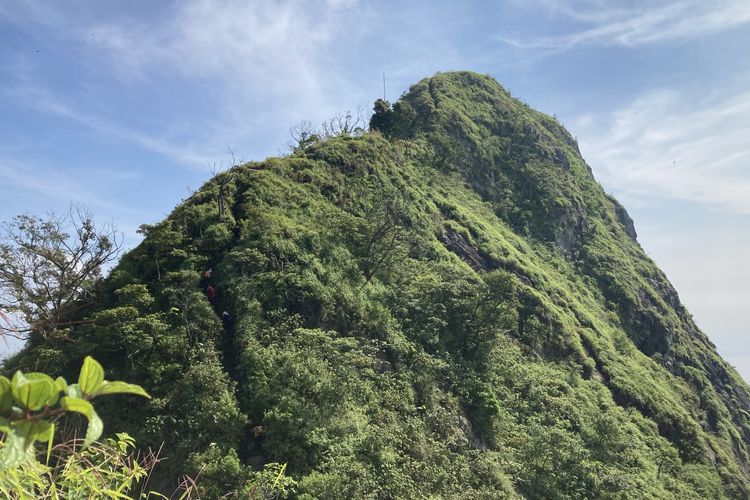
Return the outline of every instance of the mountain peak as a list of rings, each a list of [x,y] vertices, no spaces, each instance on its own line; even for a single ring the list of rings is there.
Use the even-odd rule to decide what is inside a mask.
[[[164,477],[199,472],[217,493],[240,492],[249,478],[275,478],[285,469],[296,496],[331,498],[502,497],[565,498],[629,496],[659,498],[744,498],[750,491],[750,390],[694,323],[669,281],[637,244],[632,220],[595,180],[569,133],[554,119],[514,99],[493,78],[469,72],[441,73],[414,84],[393,106],[377,100],[370,132],[307,141],[288,156],[238,166],[207,184],[158,225],[150,226],[143,243],[124,257],[101,289],[96,309],[69,334],[75,342],[52,346],[31,344],[7,368],[35,366],[70,377],[84,353],[94,355],[118,377],[143,385],[155,399],[128,413],[109,411],[104,421],[134,434],[142,446],[166,443],[163,453],[170,458]]]
[[[426,142],[431,155],[425,161],[445,172],[457,173],[486,200],[492,202],[500,211],[500,216],[517,230],[545,241],[555,241],[560,249],[571,257],[575,257],[586,212],[600,208],[602,193],[589,168],[581,156],[575,140],[556,119],[534,110],[515,98],[490,76],[469,72],[438,73],[414,85],[391,107],[381,101],[376,106],[371,125],[389,137]],[[616,217],[614,204],[609,205],[612,220],[626,219]],[[587,191],[594,191],[592,198]]]

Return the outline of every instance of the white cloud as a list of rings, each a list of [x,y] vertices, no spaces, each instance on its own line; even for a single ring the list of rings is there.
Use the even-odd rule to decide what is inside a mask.
[[[97,188],[79,180],[73,180],[69,174],[61,174],[52,169],[46,169],[37,165],[29,166],[27,161],[22,163],[10,158],[0,158],[0,183],[13,188],[14,192],[20,191],[30,193],[47,198],[53,198],[66,204],[76,201],[88,205],[118,210],[127,212],[128,210],[110,202],[96,194]],[[104,172],[102,177],[108,177],[108,173]]]
[[[750,347],[747,342],[747,312],[750,301],[747,284],[750,274],[747,264],[747,249],[750,244],[750,142],[750,92],[726,90],[709,92],[701,88],[679,91],[664,89],[647,92],[624,106],[604,115],[590,114],[572,120],[583,153],[598,179],[630,209],[635,218],[641,244],[671,279],[700,327],[708,334],[728,361],[736,365],[746,380],[750,380]]]
[[[251,150],[258,136],[279,138],[291,126],[305,118],[317,123],[344,109],[360,104],[362,90],[341,76],[346,72],[337,67],[341,57],[366,31],[368,11],[353,0],[287,1],[189,0],[161,10],[137,13],[139,18],[107,15],[93,9],[53,9],[32,1],[0,15],[39,37],[42,31],[62,40],[66,55],[77,53],[75,71],[85,70],[86,84],[94,89],[66,95],[50,92],[45,86],[43,67],[27,68],[23,76],[13,75],[22,98],[32,108],[74,121],[96,131],[129,142],[183,164],[201,166],[225,157],[228,144],[242,153]],[[126,121],[131,115],[131,109],[97,108],[87,93],[99,94],[102,89],[121,88],[126,95],[140,94],[140,104],[147,113],[137,126]],[[266,153],[283,143],[283,138],[278,144],[265,145]],[[169,86],[175,86],[176,93],[169,93]]]
[[[171,159],[180,164],[186,164],[204,169],[211,157],[198,151],[192,150],[189,146],[176,144],[167,139],[151,134],[140,132],[100,116],[86,113],[66,102],[63,98],[45,88],[26,82],[8,93],[22,100],[30,107],[45,114],[57,116],[77,123],[97,132],[118,140],[125,141],[139,146],[144,149]]]
[[[143,238],[137,234],[138,225],[148,217],[153,217],[153,213],[146,212],[136,203],[120,201],[112,189],[122,182],[132,184],[141,178],[141,174],[130,170],[95,168],[74,168],[56,163],[52,166],[42,161],[29,161],[28,155],[22,157],[5,155],[0,151],[0,184],[3,188],[3,204],[0,208],[0,220],[8,220],[19,213],[26,212],[39,215],[51,210],[61,213],[67,210],[71,204],[80,204],[95,211],[99,221],[117,220],[116,228],[124,237],[125,248],[131,248]]]
[[[584,45],[623,46],[636,46],[665,41],[675,41],[698,38],[750,22],[750,3],[745,0],[689,0],[661,2],[647,1],[626,2],[602,0],[590,0],[573,4],[566,0],[538,0],[550,15],[564,17],[584,26],[580,29],[569,33],[526,40],[503,37],[499,39],[517,48],[545,49],[557,52]]]
[[[231,0],[191,0],[179,3],[171,18],[158,26],[148,26],[144,24],[106,23],[81,29],[81,38],[94,47],[105,52],[109,61],[122,73],[135,78],[147,78],[151,72],[156,80],[166,70],[174,70],[185,79],[205,79],[215,81],[217,85],[211,92],[225,92],[223,110],[226,119],[260,123],[266,118],[250,112],[253,105],[271,100],[279,102],[277,113],[315,112],[321,108],[332,109],[332,101],[348,90],[345,83],[334,76],[337,72],[334,51],[344,49],[363,33],[366,25],[360,17],[364,12],[356,9],[356,2],[349,0],[333,0],[311,3],[263,0],[251,2]]]
[[[719,207],[738,213],[750,213],[750,143],[746,140],[750,135],[750,91],[727,96],[716,95],[698,96],[690,93],[667,90],[657,90],[646,93],[626,106],[598,119],[587,116],[580,119],[576,130],[584,156],[605,186],[630,198],[666,197]]]

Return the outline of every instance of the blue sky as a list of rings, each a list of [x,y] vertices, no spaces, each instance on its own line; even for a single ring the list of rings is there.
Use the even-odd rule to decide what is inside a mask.
[[[609,0],[512,0],[492,2],[310,1],[249,1],[187,0],[173,3],[145,1],[25,1],[0,3],[0,219],[5,220],[20,212],[41,213],[65,209],[72,201],[87,204],[100,220],[115,221],[132,247],[139,224],[158,221],[210,176],[208,165],[227,164],[227,146],[248,161],[283,152],[290,127],[304,119],[317,123],[343,110],[366,107],[382,93],[382,73],[387,73],[386,96],[393,101],[411,84],[438,71],[468,69],[493,75],[516,96],[539,110],[556,115],[578,139],[583,153],[599,181],[626,206],[635,220],[643,247],[667,273],[697,321],[717,345],[722,355],[750,381],[750,344],[748,340],[750,301],[750,97],[750,7],[748,0],[623,1]]]

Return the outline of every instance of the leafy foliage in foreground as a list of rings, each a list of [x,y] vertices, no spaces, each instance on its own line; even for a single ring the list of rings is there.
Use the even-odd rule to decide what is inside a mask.
[[[135,445],[132,437],[120,432],[115,439],[107,439],[102,443],[97,442],[84,449],[66,444],[60,444],[51,449],[50,458],[46,464],[35,461],[28,461],[18,467],[0,471],[0,493],[4,498],[15,499],[102,498],[131,498],[132,492],[137,484],[145,479],[154,462],[146,460],[142,463],[130,453]]]
[[[116,394],[131,394],[149,398],[148,394],[140,386],[119,381],[105,381],[103,367],[91,357],[87,355],[80,370],[77,383],[69,385],[61,375],[54,380],[46,373],[16,371],[12,379],[0,376],[0,430],[2,437],[0,452],[0,491],[4,498],[80,498],[89,497],[125,498],[136,482],[145,478],[154,462],[142,464],[128,453],[128,449],[134,447],[134,440],[125,433],[118,434],[116,440],[108,439],[103,443],[94,442],[103,434],[103,424],[90,401],[100,396]],[[66,413],[80,414],[86,418],[87,423],[84,440],[72,440],[53,446],[57,425]],[[37,462],[36,442],[47,443],[45,463]]]
[[[181,473],[202,474],[204,495],[240,494],[259,484],[281,495],[302,498],[530,497],[535,498],[746,498],[749,491],[750,391],[692,320],[664,275],[640,249],[628,214],[598,186],[569,134],[553,119],[517,102],[491,78],[469,73],[447,73],[419,82],[393,106],[378,102],[370,134],[300,142],[293,155],[235,167],[228,183],[214,178],[163,221],[143,228],[146,238],[140,246],[126,255],[104,284],[95,313],[71,333],[76,343],[34,340],[7,367],[39,366],[69,374],[85,352],[92,351],[122,378],[142,384],[154,398],[127,411],[103,404],[101,411],[115,428],[127,429],[144,445],[166,444],[163,483]],[[201,271],[211,268],[218,295],[212,305],[199,287]],[[221,323],[221,312],[229,312],[234,321]]]
[[[12,469],[25,462],[35,460],[34,442],[46,442],[51,448],[55,432],[55,423],[66,413],[76,413],[85,417],[88,423],[82,445],[84,449],[101,436],[103,431],[103,424],[90,401],[101,396],[115,394],[133,394],[145,397],[150,397],[140,386],[119,381],[108,381],[104,379],[104,371],[101,365],[88,355],[84,361],[79,374],[78,383],[69,385],[61,375],[54,379],[45,373],[16,371],[12,380],[0,375],[0,431],[3,435],[2,449],[0,447],[0,470]]]

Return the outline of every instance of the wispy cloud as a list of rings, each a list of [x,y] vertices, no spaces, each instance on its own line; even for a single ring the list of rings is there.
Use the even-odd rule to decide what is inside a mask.
[[[254,105],[275,101],[280,105],[276,113],[298,114],[302,111],[317,114],[321,108],[329,110],[336,98],[350,90],[345,81],[334,76],[337,72],[335,54],[348,46],[366,31],[365,10],[356,9],[357,1],[333,0],[312,2],[262,0],[253,2],[230,0],[191,0],[177,4],[172,17],[156,28],[142,24],[102,23],[81,30],[82,39],[96,49],[105,52],[108,60],[120,72],[135,78],[162,77],[165,71],[175,71],[184,79],[214,81],[218,86],[212,88],[213,93],[224,92],[222,113],[225,121],[241,120],[245,126],[262,123],[269,117],[251,112]]]
[[[719,207],[739,213],[750,213],[750,143],[746,140],[750,133],[750,91],[727,96],[715,94],[698,98],[691,93],[657,89],[641,96],[626,106],[600,118],[584,117],[579,121],[577,131],[583,153],[601,181],[609,188],[633,198],[647,200],[653,196],[685,200]]]
[[[698,38],[750,22],[750,3],[745,0],[692,0],[661,2],[648,1],[623,4],[619,1],[593,0],[578,2],[574,5],[565,0],[538,0],[551,15],[564,17],[581,27],[561,35],[545,36],[529,39],[506,37],[497,38],[517,48],[528,49],[546,49],[556,52],[586,45],[612,46],[617,45],[630,47],[665,41],[676,41]]]
[[[276,134],[304,118],[319,122],[344,108],[358,105],[360,92],[340,70],[340,54],[350,48],[366,30],[367,10],[353,0],[288,1],[188,0],[137,18],[107,15],[94,16],[88,11],[54,9],[30,0],[24,9],[5,9],[0,17],[31,31],[51,32],[65,41],[68,53],[78,53],[75,62],[87,75],[87,82],[106,89],[121,88],[124,93],[143,92],[139,105],[148,110],[148,123],[129,124],[130,109],[98,109],[83,96],[54,94],[45,87],[40,68],[30,69],[26,79],[17,85],[29,107],[61,117],[184,164],[202,166],[225,156],[227,143],[243,152],[252,149],[253,140],[276,127]],[[169,93],[169,86],[175,86],[176,93]]]
[[[58,169],[45,168],[39,165],[29,165],[27,161],[21,162],[15,159],[7,157],[0,157],[0,182],[5,186],[12,187],[14,191],[20,191],[30,193],[47,198],[53,198],[65,205],[74,202],[79,202],[92,206],[115,210],[126,213],[131,211],[125,207],[112,203],[98,194],[99,189],[91,175],[75,177],[69,174],[61,174]],[[100,171],[98,176],[103,182],[116,176],[114,172]]]
[[[23,101],[31,108],[43,113],[56,116],[74,122],[94,131],[119,141],[124,141],[137,145],[144,149],[169,158],[179,164],[191,165],[202,168],[210,161],[211,157],[200,152],[192,150],[189,146],[176,144],[152,134],[143,133],[100,116],[82,111],[64,100],[64,98],[47,89],[27,82],[17,87],[10,92]]]

